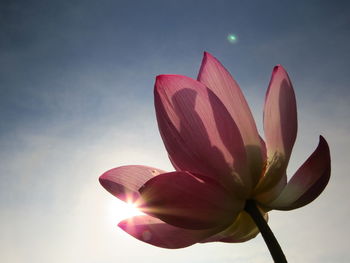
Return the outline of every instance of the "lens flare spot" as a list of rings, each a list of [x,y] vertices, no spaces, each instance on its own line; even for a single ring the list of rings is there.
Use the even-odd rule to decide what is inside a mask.
[[[237,43],[238,39],[236,35],[232,34],[228,34],[227,39],[231,44]]]

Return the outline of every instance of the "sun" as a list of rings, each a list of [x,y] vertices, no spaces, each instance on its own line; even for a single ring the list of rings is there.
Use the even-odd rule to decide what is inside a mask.
[[[125,219],[135,216],[140,215],[145,215],[139,210],[138,210],[137,206],[130,201],[131,202],[125,202],[120,200],[113,197],[112,198],[108,200],[106,208],[107,208],[107,214],[106,212],[109,221],[113,224],[115,224]]]

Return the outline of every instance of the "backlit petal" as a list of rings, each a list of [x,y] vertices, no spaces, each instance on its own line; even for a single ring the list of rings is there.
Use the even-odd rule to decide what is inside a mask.
[[[242,200],[237,200],[218,183],[211,179],[195,176],[187,172],[170,172],[172,173],[163,174],[153,178],[146,182],[140,191],[144,203],[138,208],[145,213],[158,218],[167,223],[179,227],[189,229],[204,229],[222,226],[222,228],[233,222],[238,213],[243,209],[244,203]]]
[[[281,193],[285,187],[287,183],[287,176],[285,173],[280,179],[280,181],[272,187],[268,188],[269,189],[255,196],[254,197],[254,198],[258,203],[262,205],[270,203],[278,197]]]
[[[295,96],[293,88],[287,73],[282,66],[276,66],[273,71],[268,90],[266,94],[264,110],[264,128],[266,141],[267,155],[267,162],[265,172],[258,185],[255,192],[259,194],[270,191],[283,181],[285,173],[292,149],[296,138],[297,130],[297,113]]]
[[[142,241],[158,247],[173,249],[186,247],[194,244],[206,238],[216,232],[216,229],[194,230],[184,229],[167,224],[160,220],[156,218],[147,215],[145,216],[138,216],[134,217],[124,220],[118,224],[119,227],[129,234],[138,239]]]
[[[242,92],[238,85],[231,75],[219,61],[209,53],[205,52],[198,77],[198,80],[215,93],[225,106],[237,125],[243,139],[244,144],[246,148],[247,156],[249,164],[250,173],[253,178],[253,184],[256,184],[260,178],[264,160],[261,151],[261,143],[254,119],[253,118],[251,112]]]
[[[280,153],[284,156],[284,160],[287,164],[296,138],[297,130],[297,114],[295,94],[287,73],[282,66],[276,66],[273,71],[268,90],[266,94],[264,110],[264,127],[267,151],[268,158],[272,158],[276,152]]]
[[[331,167],[330,154],[328,145],[325,139],[321,135],[320,138],[319,145],[313,153],[298,170],[288,183],[278,198],[267,206],[273,209],[284,210],[292,210],[303,206],[309,203],[319,196],[329,181]]]
[[[202,241],[202,243],[218,241],[229,243],[233,243],[244,242],[253,238],[256,237],[259,232],[259,230],[249,214],[244,211],[242,211],[237,218],[233,224],[223,231],[216,234]],[[264,216],[267,222],[268,215],[266,212]]]
[[[241,135],[235,123],[224,106],[214,93],[199,82],[188,77],[176,75],[162,75],[157,77],[155,85],[155,104],[158,124],[161,135],[171,160],[175,167],[179,169],[207,175],[217,179],[226,185],[233,182],[247,193],[250,189],[250,177],[246,175],[247,168],[245,151]],[[237,188],[235,192],[240,192]]]
[[[161,170],[156,168],[138,165],[129,165],[127,166],[123,166],[109,170],[100,176],[99,180],[102,186],[109,192],[113,195],[124,201],[133,201],[137,200],[140,196],[138,191],[141,186],[147,181],[153,177],[160,174],[165,172]]]

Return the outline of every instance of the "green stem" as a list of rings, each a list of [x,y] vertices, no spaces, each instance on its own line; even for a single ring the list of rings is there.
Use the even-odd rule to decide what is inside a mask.
[[[255,201],[249,199],[246,203],[245,210],[252,218],[259,229],[263,237],[273,259],[275,263],[287,263],[286,257],[285,256],[279,244],[270,228],[257,207]]]

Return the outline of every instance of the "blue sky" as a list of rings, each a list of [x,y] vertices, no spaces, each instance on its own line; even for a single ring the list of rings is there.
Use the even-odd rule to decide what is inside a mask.
[[[251,107],[260,131],[264,96],[273,66],[280,63],[286,68],[294,85],[298,103],[299,133],[289,168],[290,176],[315,148],[320,133],[329,141],[332,157],[332,175],[330,183],[322,195],[309,206],[290,212],[270,212],[270,225],[281,244],[290,262],[350,262],[350,254],[347,245],[350,232],[347,219],[350,215],[348,202],[350,130],[350,74],[350,4],[346,1],[190,1],[106,1],[27,1],[13,0],[0,3],[0,239],[0,262],[65,262],[69,263],[150,262],[272,262],[261,236],[242,244],[224,244],[216,243],[194,246],[180,250],[165,250],[144,244],[128,236],[116,227],[117,221],[111,213],[111,204],[116,201],[98,183],[98,176],[108,169],[125,164],[142,164],[172,170],[157,129],[153,105],[153,87],[155,76],[161,74],[181,74],[196,78],[204,50],[209,51],[228,68],[240,85]],[[238,41],[233,44],[226,40],[229,33],[237,35]]]

